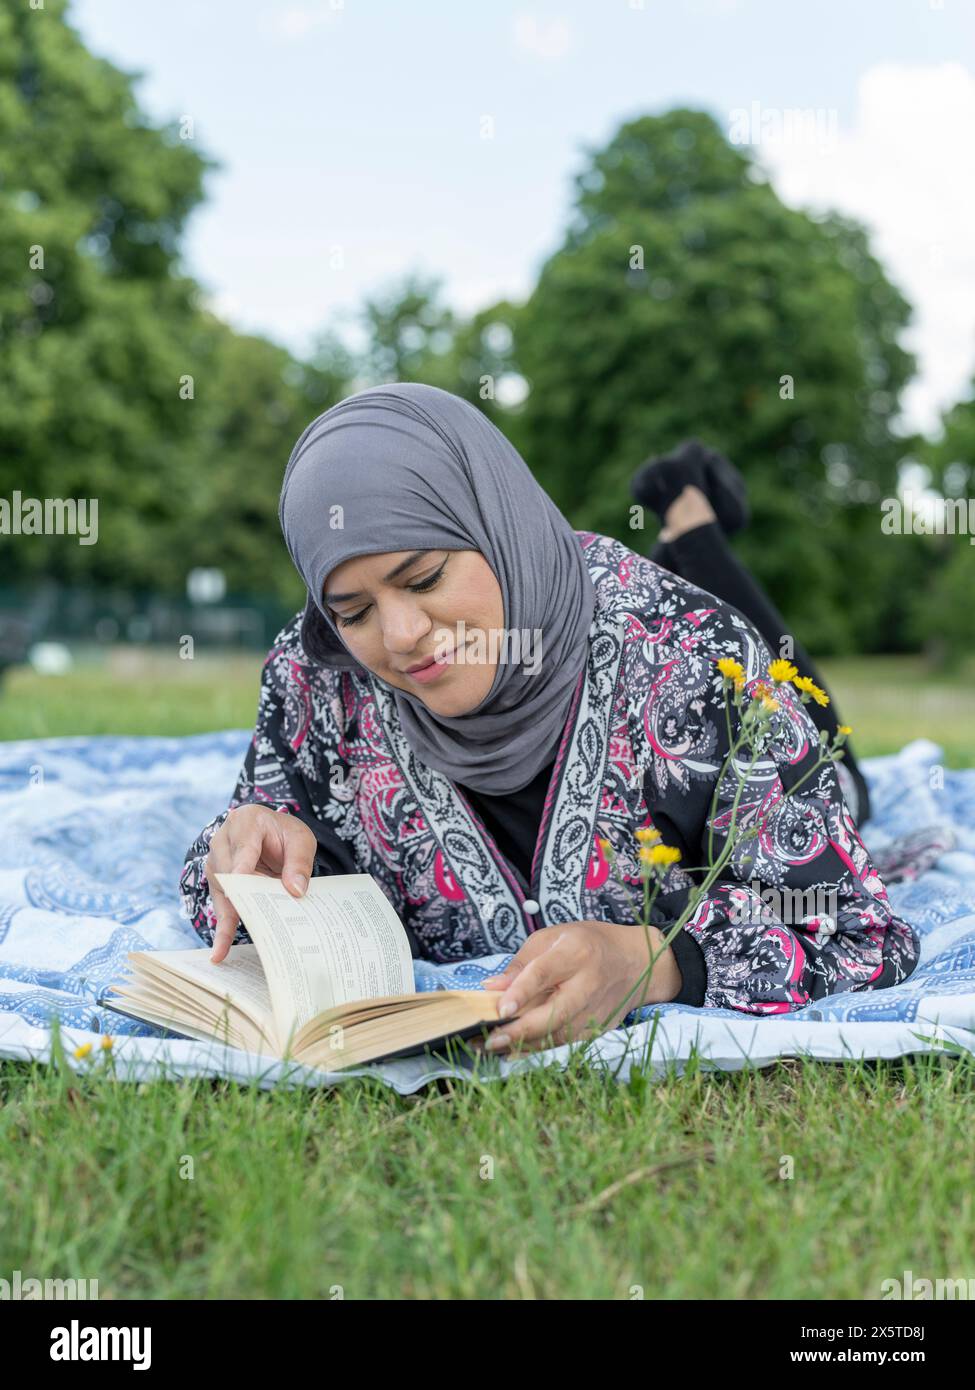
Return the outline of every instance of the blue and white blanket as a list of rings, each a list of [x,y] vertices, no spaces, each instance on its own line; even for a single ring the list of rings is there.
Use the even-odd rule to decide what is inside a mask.
[[[219,1075],[270,1084],[331,1084],[361,1072],[326,1073],[212,1044],[166,1037],[160,1031],[102,1009],[95,1001],[107,985],[123,976],[129,950],[195,948],[201,942],[179,911],[176,885],[186,849],[201,827],[226,805],[251,732],[241,730],[184,738],[96,737],[0,743],[0,1058],[50,1057],[50,1019],[58,1015],[67,1052],[88,1041],[96,1045],[78,1067],[91,1065],[104,1033],[113,1035],[116,1074],[135,1081],[163,1075]],[[588,1047],[592,1062],[624,1080],[634,1064],[658,1076],[670,1061],[682,1065],[695,1051],[706,1066],[727,1070],[767,1065],[780,1056],[805,1054],[828,1060],[889,1057],[956,1046],[975,1052],[975,770],[942,772],[938,747],[918,740],[896,755],[864,762],[876,816],[862,836],[873,854],[921,828],[934,827],[954,846],[917,879],[888,885],[894,909],[917,927],[923,939],[920,966],[904,985],[876,993],[845,993],[787,1015],[765,1018],[671,1004],[644,1010],[645,1021],[609,1032]],[[441,1075],[472,1075],[471,1065],[419,1056],[363,1068],[405,1095]],[[511,959],[496,955],[477,962],[441,966],[415,961],[416,989],[473,988]],[[487,1056],[478,1063],[476,1076],[489,1079],[539,1065],[563,1065],[571,1049],[563,1047],[509,1061]]]

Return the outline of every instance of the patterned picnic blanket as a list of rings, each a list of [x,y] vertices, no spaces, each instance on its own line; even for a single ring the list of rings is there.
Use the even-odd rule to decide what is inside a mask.
[[[413,1092],[438,1075],[471,1075],[471,1063],[424,1057],[401,1059],[353,1071],[329,1074],[220,1046],[167,1037],[158,1030],[104,1010],[95,1001],[107,985],[123,976],[129,950],[199,947],[199,939],[179,912],[176,885],[186,849],[202,825],[226,805],[251,731],[237,730],[184,738],[96,737],[0,743],[0,1057],[23,1059],[50,1056],[50,1019],[58,1015],[66,1048],[93,1041],[95,1048],[78,1066],[90,1065],[104,1033],[112,1033],[116,1073],[129,1079],[200,1074],[259,1079],[261,1085],[334,1083],[363,1072],[377,1075],[401,1093]],[[888,1057],[955,1046],[975,1051],[975,770],[945,771],[938,746],[919,739],[895,755],[862,761],[876,815],[862,835],[886,881],[894,909],[916,926],[923,938],[921,962],[913,977],[894,990],[836,995],[789,1015],[764,1018],[670,1004],[644,1009],[641,1022],[608,1033],[588,1047],[593,1064],[624,1080],[635,1063],[658,1075],[670,1061],[680,1066],[695,1051],[707,1066],[730,1070],[804,1053],[827,1060]],[[415,961],[416,989],[474,988],[511,958],[499,955],[452,966]],[[477,1067],[478,1078],[494,1078],[539,1065],[563,1065],[570,1049],[563,1047],[513,1060],[484,1057]]]

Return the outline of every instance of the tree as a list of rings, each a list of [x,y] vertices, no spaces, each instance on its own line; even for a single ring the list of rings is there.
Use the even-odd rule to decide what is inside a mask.
[[[930,486],[953,505],[947,514],[953,528],[944,534],[926,534],[921,542],[926,557],[925,581],[917,587],[912,606],[910,634],[936,664],[957,668],[970,659],[975,648],[975,611],[972,600],[975,589],[975,502],[973,498],[975,475],[975,380],[970,397],[958,403],[943,416],[940,438],[926,442],[920,457],[929,474]]]
[[[224,567],[230,584],[294,597],[299,585],[277,525],[277,495],[290,447],[309,419],[345,394],[350,361],[331,340],[322,344],[319,361],[301,365],[283,349],[256,337],[238,335],[201,307],[201,289],[180,269],[179,244],[187,217],[203,196],[203,174],[217,164],[195,151],[190,133],[174,124],[154,126],[140,113],[130,77],[89,53],[67,21],[65,0],[47,0],[43,9],[8,5],[0,9],[0,152],[5,173],[0,186],[0,368],[6,388],[0,399],[0,495],[98,500],[98,543],[82,546],[74,535],[0,536],[0,565],[5,578],[21,582],[42,574],[69,583],[182,594],[192,565]]]
[[[523,373],[531,389],[524,406],[508,415],[507,428],[539,478],[575,525],[605,532],[645,551],[657,525],[650,517],[644,533],[630,528],[629,478],[643,459],[695,434],[728,454],[743,470],[749,485],[755,522],[737,543],[808,644],[819,650],[886,648],[903,643],[903,605],[896,581],[904,555],[881,543],[879,501],[892,492],[906,442],[894,432],[900,392],[913,371],[913,358],[897,345],[910,308],[873,258],[863,229],[837,215],[820,219],[784,207],[745,152],[729,145],[711,117],[681,110],[628,122],[578,176],[575,214],[562,247],[543,265],[535,291],[516,314],[509,367]]]
[[[98,499],[99,543],[87,548],[70,536],[0,537],[0,559],[7,574],[54,573],[67,578],[106,577],[136,561],[141,541],[129,525],[135,516],[171,522],[189,480],[180,468],[181,446],[190,428],[177,393],[187,365],[186,337],[197,320],[194,282],[179,274],[176,244],[184,219],[202,195],[202,178],[208,163],[171,129],[154,129],[141,119],[126,76],[88,53],[64,18],[64,0],[49,0],[43,9],[6,5],[0,13],[0,142],[6,174],[0,189],[0,370],[7,386],[0,409],[0,489],[37,497]]]
[[[425,277],[414,271],[383,293],[367,299],[359,316],[367,341],[358,363],[360,375],[371,384],[422,380],[425,384],[440,385],[453,379],[448,357],[457,323],[454,313],[440,302],[442,280],[437,277]]]
[[[237,334],[215,319],[210,322],[207,356],[197,351],[202,390],[187,408],[199,413],[193,428],[192,451],[198,483],[187,500],[180,549],[181,567],[216,565],[224,570],[230,590],[273,595],[297,608],[304,599],[304,587],[288,553],[278,522],[278,502],[282,479],[293,444],[312,419],[344,396],[353,360],[332,340],[322,340],[315,363],[297,363],[288,351],[260,337]]]

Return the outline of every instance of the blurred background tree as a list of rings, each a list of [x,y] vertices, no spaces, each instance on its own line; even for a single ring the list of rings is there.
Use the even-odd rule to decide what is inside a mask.
[[[894,431],[900,396],[915,363],[897,342],[910,308],[870,253],[864,231],[839,217],[817,218],[785,208],[744,150],[730,146],[710,116],[686,110],[627,123],[604,150],[593,151],[578,179],[575,215],[562,246],[542,268],[536,290],[513,320],[512,363],[532,387],[512,432],[541,480],[576,525],[607,532],[645,551],[657,530],[651,515],[644,533],[629,528],[629,479],[642,460],[694,434],[732,457],[747,478],[754,521],[735,544],[812,648],[831,651],[902,648],[906,572],[922,563],[919,549],[908,536],[893,545],[880,532],[879,501],[895,491],[898,463],[909,444]]]
[[[932,664],[956,668],[975,651],[975,547],[975,526],[971,534],[928,535],[921,538],[925,567],[924,580],[913,596],[907,640],[925,652]],[[975,519],[975,470],[975,380],[970,398],[957,404],[943,415],[941,437],[923,442],[918,457],[927,472],[928,486],[948,500],[963,499],[970,526]]]
[[[187,217],[203,196],[203,175],[217,164],[199,154],[176,124],[156,129],[138,111],[130,77],[89,53],[64,19],[64,0],[48,0],[43,24],[26,6],[0,8],[0,368],[6,387],[0,399],[0,495],[98,498],[99,543],[81,547],[73,537],[47,538],[42,545],[0,535],[0,566],[7,580],[43,575],[63,581],[182,594],[190,567],[220,564],[231,588],[258,587],[296,597],[301,588],[276,533],[276,498],[291,442],[313,416],[346,393],[349,360],[334,350],[326,366],[299,363],[288,352],[260,338],[238,335],[202,308],[199,287],[179,269],[179,244]]]
[[[839,216],[814,216],[784,207],[746,148],[731,145],[709,114],[685,109],[628,121],[604,147],[585,150],[567,230],[525,303],[497,302],[463,320],[442,303],[441,280],[412,273],[364,303],[359,320],[365,347],[352,352],[328,324],[306,362],[263,337],[238,333],[210,312],[178,257],[186,220],[204,196],[204,175],[215,167],[178,125],[155,126],[140,113],[129,76],[90,54],[64,18],[65,0],[48,0],[43,25],[22,8],[0,9],[0,367],[8,388],[0,401],[0,495],[99,498],[99,543],[88,548],[67,537],[33,547],[0,535],[0,563],[8,580],[36,577],[181,595],[193,566],[219,566],[230,587],[298,606],[302,591],[278,529],[276,498],[293,442],[313,417],[357,388],[382,381],[421,380],[456,392],[482,408],[509,437],[574,525],[612,534],[645,554],[657,531],[654,517],[632,529],[629,480],[644,458],[694,434],[731,456],[748,480],[754,522],[734,543],[813,651],[832,653],[917,650],[939,592],[943,647],[967,630],[967,545],[955,538],[882,535],[880,501],[895,494],[900,462],[919,455],[943,486],[966,486],[954,464],[974,456],[975,404],[950,413],[943,446],[898,433],[900,397],[916,366],[899,342],[911,309],[872,254],[863,228]]]
[[[40,497],[98,497],[104,545],[28,545],[0,538],[0,554],[23,569],[93,580],[110,575],[174,583],[174,559],[165,557],[189,482],[185,444],[194,436],[194,421],[177,396],[180,377],[188,368],[186,348],[197,329],[193,282],[177,270],[177,244],[185,216],[200,199],[206,162],[171,131],[154,131],[140,118],[126,76],[88,54],[68,26],[54,22],[38,24],[27,6],[0,9],[0,136],[4,174],[0,195],[0,368],[7,386],[0,409],[0,483],[5,493],[17,488]]]

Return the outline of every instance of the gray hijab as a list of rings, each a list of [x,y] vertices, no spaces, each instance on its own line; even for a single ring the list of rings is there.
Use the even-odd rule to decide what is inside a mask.
[[[371,387],[346,398],[312,421],[296,442],[287,466],[280,496],[279,517],[289,552],[309,591],[300,635],[307,655],[324,665],[356,672],[392,692],[403,732],[421,761],[454,780],[490,795],[521,790],[555,755],[587,652],[596,596],[578,536],[509,441],[478,408],[450,392],[425,384],[406,382]],[[501,585],[506,630],[542,634],[531,660],[498,660],[492,687],[478,706],[462,716],[444,716],[432,712],[419,697],[384,682],[354,659],[322,602],[326,577],[350,557],[418,549],[473,550],[481,552]]]

